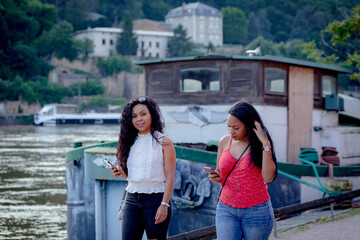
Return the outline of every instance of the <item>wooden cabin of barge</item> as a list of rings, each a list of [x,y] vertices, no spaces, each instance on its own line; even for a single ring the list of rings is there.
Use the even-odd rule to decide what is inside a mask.
[[[280,151],[280,161],[299,163],[297,155],[302,147],[314,147],[320,151],[321,147],[329,143],[323,136],[315,133],[327,127],[338,126],[339,111],[343,110],[343,101],[338,95],[338,75],[350,73],[350,70],[337,66],[287,58],[265,55],[267,56],[213,56],[173,58],[135,62],[135,64],[142,65],[144,69],[146,88],[146,95],[152,97],[162,106],[167,106],[166,111],[170,111],[170,107],[193,106],[197,107],[226,105],[225,115],[231,105],[239,100],[244,99],[261,108],[273,107],[267,110],[258,109],[266,123],[268,118],[275,118],[282,114],[281,120],[273,122],[273,132],[282,132],[275,141],[277,147]],[[275,126],[284,125],[281,130]],[[327,117],[322,116],[325,111]],[[206,140],[219,140],[215,138]],[[281,108],[281,113],[277,110]]]

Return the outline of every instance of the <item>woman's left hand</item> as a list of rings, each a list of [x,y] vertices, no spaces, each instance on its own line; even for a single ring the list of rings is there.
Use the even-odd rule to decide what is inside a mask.
[[[263,145],[268,145],[269,143],[269,142],[268,138],[266,134],[262,128],[259,122],[255,121],[254,124],[255,124],[255,128],[253,129],[258,138]]]
[[[168,213],[168,207],[164,205],[160,205],[156,213],[155,220],[155,224],[158,224],[166,220]]]

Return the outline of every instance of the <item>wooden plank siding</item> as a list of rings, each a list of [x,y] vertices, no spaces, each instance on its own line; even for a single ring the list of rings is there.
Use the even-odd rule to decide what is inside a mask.
[[[297,155],[302,147],[311,147],[312,145],[311,138],[312,140],[312,119],[313,103],[314,81],[314,69],[295,66],[289,66],[288,96],[289,100],[288,105],[288,137],[287,156],[288,162],[297,163],[301,163],[297,156]]]
[[[261,88],[261,84],[259,80],[261,77],[261,63],[252,61],[238,61],[226,59],[221,59],[216,61],[211,60],[195,61],[175,62],[152,64],[148,64],[145,69],[146,95],[155,99],[159,104],[166,105],[189,104],[207,105],[208,104],[232,104],[242,99],[245,99],[255,104],[262,104]],[[192,68],[212,68],[220,70],[220,91],[181,92],[180,88],[181,70]]]

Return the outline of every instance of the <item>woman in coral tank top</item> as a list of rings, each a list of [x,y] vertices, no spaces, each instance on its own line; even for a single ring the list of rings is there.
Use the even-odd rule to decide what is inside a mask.
[[[273,181],[277,174],[276,158],[272,140],[257,111],[250,103],[244,102],[237,102],[230,108],[227,120],[229,135],[224,136],[220,139],[218,148],[216,173],[209,174],[210,181],[222,184],[222,189],[216,212],[216,221],[217,239],[222,240],[242,239],[249,240],[255,240],[268,239],[274,223],[274,216],[269,194],[267,190],[267,184]]]

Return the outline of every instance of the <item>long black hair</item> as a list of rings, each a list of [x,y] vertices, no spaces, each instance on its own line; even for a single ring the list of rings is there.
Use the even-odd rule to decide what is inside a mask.
[[[276,156],[274,147],[273,142],[270,135],[268,129],[264,125],[262,120],[259,114],[252,104],[244,101],[239,101],[233,105],[230,109],[228,113],[239,119],[243,123],[247,129],[248,138],[250,143],[251,151],[251,162],[256,166],[262,169],[262,143],[261,143],[253,129],[255,128],[255,121],[259,122],[262,128],[266,134],[270,142],[271,146],[272,157],[276,165]]]
[[[119,140],[116,147],[117,149],[116,157],[120,165],[127,174],[128,172],[127,165],[127,161],[131,147],[134,143],[138,135],[138,130],[133,126],[132,119],[132,114],[134,106],[141,104],[146,105],[150,113],[152,119],[151,124],[151,128],[150,132],[154,139],[159,142],[159,140],[154,136],[155,131],[163,133],[164,126],[163,121],[158,104],[150,97],[139,97],[127,103],[122,111],[121,126],[119,137]]]

